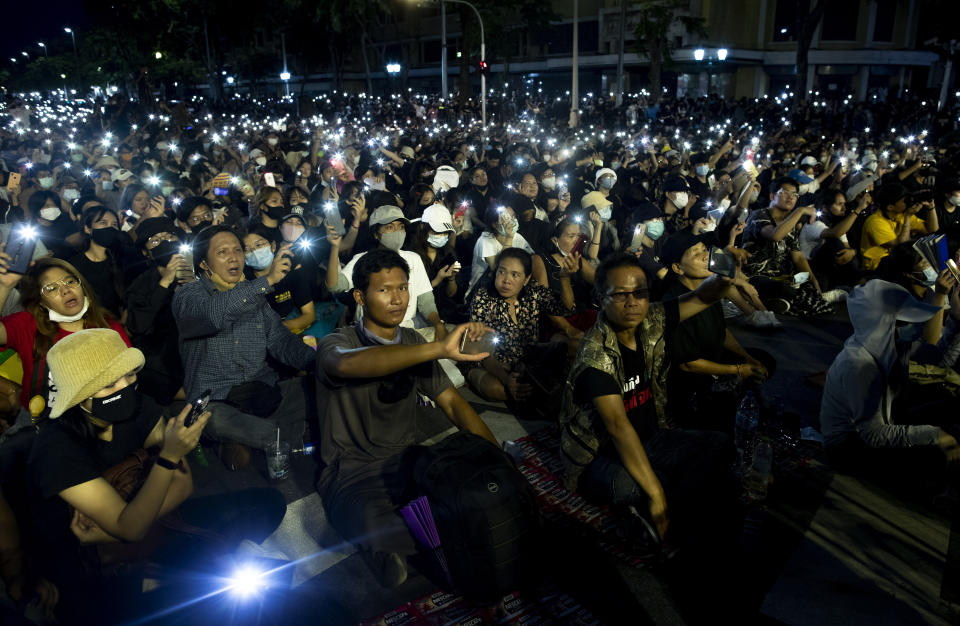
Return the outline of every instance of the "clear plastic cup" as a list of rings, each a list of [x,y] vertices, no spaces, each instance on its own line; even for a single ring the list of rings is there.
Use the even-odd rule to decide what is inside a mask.
[[[286,479],[290,472],[290,446],[288,442],[280,440],[279,444],[275,441],[268,444],[265,450],[268,473],[270,480],[279,481]]]

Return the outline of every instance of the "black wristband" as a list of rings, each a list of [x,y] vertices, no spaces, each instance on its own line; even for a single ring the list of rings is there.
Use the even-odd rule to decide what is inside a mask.
[[[161,467],[170,470],[183,470],[183,461],[181,460],[175,463],[159,455],[156,460],[156,464]]]

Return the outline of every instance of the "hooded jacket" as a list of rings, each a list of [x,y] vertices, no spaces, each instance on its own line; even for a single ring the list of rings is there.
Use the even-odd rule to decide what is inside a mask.
[[[829,369],[822,397],[820,420],[826,446],[839,445],[855,434],[866,445],[874,448],[905,447],[936,444],[940,434],[939,427],[928,425],[898,425],[893,423],[891,414],[892,402],[901,385],[907,381],[910,349],[898,349],[896,338],[896,321],[920,323],[927,320],[941,308],[918,301],[904,287],[881,280],[873,280],[854,290],[848,299],[848,310],[854,331]]]

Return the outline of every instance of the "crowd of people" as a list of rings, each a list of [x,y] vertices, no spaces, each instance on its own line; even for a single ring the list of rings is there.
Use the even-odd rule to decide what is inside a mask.
[[[794,111],[787,95],[741,100],[628,98],[622,106],[598,96],[585,99],[581,126],[568,128],[566,107],[517,95],[493,99],[491,126],[481,127],[473,103],[407,94],[383,98],[337,94],[306,101],[236,98],[218,107],[199,99],[144,105],[114,95],[107,101],[56,103],[25,96],[7,99],[0,129],[0,362],[0,528],[0,567],[9,613],[68,622],[121,610],[111,548],[142,545],[173,515],[218,536],[221,550],[260,542],[277,527],[286,508],[278,491],[259,489],[202,498],[192,495],[191,461],[200,442],[236,470],[274,442],[315,442],[320,470],[316,485],[331,524],[362,552],[381,585],[396,586],[407,578],[407,558],[419,549],[397,512],[403,453],[416,442],[417,412],[438,406],[456,427],[498,443],[461,391],[506,404],[519,419],[557,420],[569,489],[650,519],[659,536],[707,555],[735,540],[736,523],[716,524],[718,510],[735,520],[740,494],[733,440],[737,409],[747,390],[758,394],[788,352],[775,339],[786,315],[814,325],[818,316],[848,310],[854,332],[824,378],[820,424],[830,464],[935,496],[949,492],[960,457],[956,416],[946,410],[960,389],[960,294],[955,267],[934,266],[915,243],[920,236],[941,235],[946,263],[960,248],[959,108],[911,101],[861,103],[812,99]],[[182,533],[161,553],[180,567],[205,561],[214,544]],[[141,449],[156,451],[131,492],[115,470]],[[743,348],[729,328],[737,322],[771,335],[767,351]],[[209,398],[198,419],[190,407]]]

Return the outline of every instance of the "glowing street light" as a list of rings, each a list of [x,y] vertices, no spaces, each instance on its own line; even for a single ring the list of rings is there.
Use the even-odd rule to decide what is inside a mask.
[[[48,53],[46,45],[42,42],[38,42],[38,46],[42,48],[44,53],[44,57],[48,57]]]
[[[163,54],[159,51],[156,51],[154,57],[155,55],[155,59],[159,60],[162,59]]]
[[[289,81],[291,77],[290,73],[286,71],[285,71],[280,74],[280,79],[284,81]]]
[[[699,48],[694,51],[694,57],[696,61],[702,61],[704,58],[705,53],[704,49],[700,48]]]
[[[717,50],[717,56],[718,60],[723,61],[727,58],[728,50],[725,48],[721,48]]]
[[[386,70],[388,74],[396,74],[400,73],[401,69],[401,65],[397,63],[390,63],[386,65]]]

